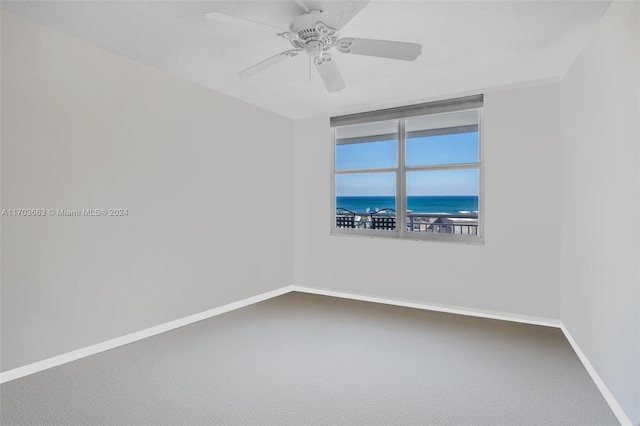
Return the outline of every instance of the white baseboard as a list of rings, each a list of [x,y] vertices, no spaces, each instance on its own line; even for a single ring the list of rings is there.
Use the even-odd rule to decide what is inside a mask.
[[[468,308],[456,306],[430,304],[405,301],[380,297],[366,296],[350,293],[346,293],[328,290],[312,288],[294,285],[293,291],[348,299],[362,301],[426,310],[469,316],[501,320],[529,324],[559,328],[561,324],[559,320],[531,316]]]
[[[0,373],[0,384],[13,380],[76,360],[101,352],[131,343],[149,337],[209,318],[291,292],[293,286],[287,286],[254,296],[169,322],[132,333],[113,339],[76,350],[17,368]]]
[[[597,372],[586,356],[582,351],[564,324],[561,324],[561,329],[584,366],[591,377],[620,423],[624,426],[632,426],[632,423],[618,403],[615,398]]]

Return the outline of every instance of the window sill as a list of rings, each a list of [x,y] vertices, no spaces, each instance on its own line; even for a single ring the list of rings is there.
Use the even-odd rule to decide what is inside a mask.
[[[389,231],[361,230],[359,233],[358,230],[332,228],[330,232],[331,236],[366,238],[370,239],[377,238],[389,240],[406,241],[432,242],[441,243],[450,243],[472,245],[484,245],[484,236],[442,234],[428,233],[404,233],[401,238],[398,231]]]

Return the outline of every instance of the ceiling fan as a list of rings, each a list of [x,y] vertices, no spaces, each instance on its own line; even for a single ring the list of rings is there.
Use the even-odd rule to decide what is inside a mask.
[[[413,61],[421,54],[422,48],[421,44],[382,40],[358,38],[340,38],[340,30],[366,6],[370,0],[360,1],[328,1],[322,9],[318,8],[318,2],[309,2],[316,6],[307,8],[304,1],[298,0],[294,3],[300,6],[302,13],[292,18],[287,31],[276,34],[289,41],[293,48],[268,58],[239,72],[238,75],[244,76],[253,75],[288,59],[295,57],[302,52],[306,52],[318,71],[328,91],[336,92],[346,88],[345,83],[336,65],[333,54],[334,50],[342,53],[371,56],[409,61]],[[282,29],[275,25],[221,12],[210,12],[204,15],[208,18],[229,23],[248,23]]]

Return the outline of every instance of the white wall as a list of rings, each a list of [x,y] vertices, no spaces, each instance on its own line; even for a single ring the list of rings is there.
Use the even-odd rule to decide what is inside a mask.
[[[295,122],[295,242],[294,283],[298,285],[373,296],[555,319],[559,319],[559,88],[556,83],[531,87],[486,92],[483,118],[483,144],[485,168],[485,245],[473,245],[336,236],[330,236],[330,155],[331,145],[327,116]]]
[[[616,399],[634,424],[640,424],[640,207],[639,109],[640,51],[640,19],[638,2],[614,2],[601,22],[596,32],[561,83],[562,185],[561,282],[561,319]]]
[[[129,208],[128,217],[86,217],[2,218],[2,371],[7,370],[287,285],[292,283],[293,213],[293,123],[289,120],[10,15],[2,13],[2,208]]]

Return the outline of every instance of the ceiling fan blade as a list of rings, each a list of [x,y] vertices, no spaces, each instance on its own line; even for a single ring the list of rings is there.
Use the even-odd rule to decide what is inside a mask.
[[[278,54],[273,56],[254,65],[238,73],[239,76],[247,76],[256,74],[268,68],[295,56],[301,51],[297,50],[290,50]]]
[[[328,26],[337,30],[340,30],[360,12],[371,0],[345,0],[341,1],[333,0],[328,2],[322,13],[322,22]]]
[[[422,54],[422,47],[420,44],[382,40],[357,38],[344,38],[337,41],[337,48],[340,52],[361,55],[371,56],[394,59],[412,61]]]
[[[282,28],[278,26],[263,22],[256,21],[254,20],[236,16],[221,12],[214,11],[212,12],[205,13],[205,17],[214,21],[219,22],[225,23],[233,25],[250,26],[256,28],[266,29],[271,31],[275,30],[282,31],[287,28]]]
[[[332,57],[328,53],[321,56],[323,57],[316,58],[315,63],[317,69],[326,87],[329,92],[336,92],[344,89],[346,85]]]
[[[304,10],[305,13],[309,13],[309,8],[305,3],[303,0],[293,0],[300,8]]]

